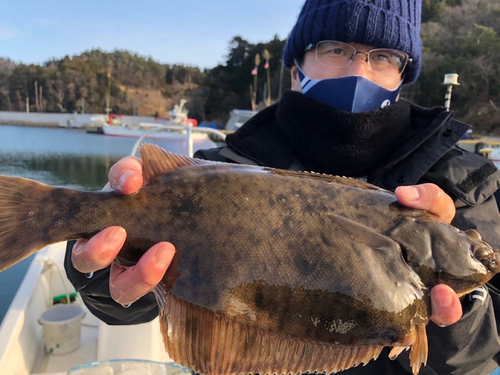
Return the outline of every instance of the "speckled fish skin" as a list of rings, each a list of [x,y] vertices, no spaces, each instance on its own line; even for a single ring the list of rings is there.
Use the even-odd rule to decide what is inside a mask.
[[[117,260],[123,265],[133,265],[151,245],[161,241],[170,241],[176,246],[176,255],[162,282],[163,292],[235,322],[295,338],[345,346],[371,346],[411,345],[415,338],[415,327],[428,322],[430,315],[428,289],[439,283],[447,283],[458,293],[465,293],[485,283],[498,272],[499,255],[474,232],[461,232],[428,213],[401,207],[392,193],[353,179],[249,166],[205,162],[170,170],[150,178],[145,186],[133,196],[121,196],[113,192],[88,192],[48,187],[29,180],[0,177],[0,269],[5,269],[47,244],[78,237],[87,238],[112,224],[126,228],[129,237]],[[6,237],[6,231],[28,234]],[[159,304],[164,303],[160,292]]]
[[[386,345],[403,341],[412,324],[428,319],[427,288],[444,281],[461,293],[472,290],[493,275],[471,255],[471,248],[487,246],[424,212],[402,208],[391,193],[376,189],[367,189],[365,185],[354,180],[315,175],[285,172],[264,168],[220,164],[180,169],[162,176],[132,199],[150,203],[146,211],[153,217],[163,217],[163,221],[142,226],[140,233],[128,232],[132,238],[150,238],[152,243],[167,239],[179,249],[175,265],[167,274],[165,283],[172,294],[187,301],[248,324],[301,337],[351,345],[362,342],[367,345],[382,342]],[[426,261],[408,266],[398,243],[402,244],[407,258]],[[119,255],[134,263],[133,250]],[[130,220],[135,223],[144,215],[138,211]],[[377,239],[366,234],[367,230],[381,233]],[[411,267],[423,270],[424,281]],[[454,274],[440,273],[435,269],[452,270]],[[350,220],[339,223],[334,216]],[[377,242],[378,248],[371,247],[369,242]],[[224,192],[221,197],[213,192]],[[353,231],[346,232],[350,224]]]

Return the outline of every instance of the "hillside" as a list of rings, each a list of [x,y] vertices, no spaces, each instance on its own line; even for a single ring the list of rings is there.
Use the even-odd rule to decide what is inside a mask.
[[[81,112],[84,106],[86,112],[104,113],[108,89],[111,97],[110,105],[114,113],[164,116],[180,99],[186,98],[190,116],[200,121],[215,121],[225,123],[232,108],[251,109],[253,94],[257,110],[266,107],[266,92],[271,91],[272,102],[279,100],[280,93],[290,87],[290,73],[280,65],[285,41],[276,36],[267,42],[254,44],[236,35],[229,44],[225,63],[203,72],[196,67],[162,64],[149,57],[144,57],[128,51],[105,52],[98,50],[87,51],[77,56],[51,60],[41,66],[16,64],[9,60],[0,58],[0,110],[24,111],[27,96],[32,112]],[[472,124],[476,133],[500,135],[500,3],[496,0],[423,0],[423,21],[421,34],[423,42],[422,72],[417,83],[403,90],[402,97],[424,106],[443,105],[446,88],[441,84],[446,73],[459,73],[461,85],[454,90],[452,104],[457,119]],[[257,77],[251,74],[258,61]],[[264,56],[270,57],[268,71]]]
[[[24,111],[26,107],[26,97],[29,98],[31,112],[72,112],[103,113],[106,107],[108,91],[110,95],[110,107],[114,113],[127,114],[167,116],[174,102],[185,96],[187,90],[195,88],[203,79],[203,75],[198,68],[161,64],[150,58],[143,57],[126,51],[103,52],[99,50],[91,50],[76,56],[47,61],[43,66],[33,65],[15,64],[6,59],[0,59],[0,110]]]

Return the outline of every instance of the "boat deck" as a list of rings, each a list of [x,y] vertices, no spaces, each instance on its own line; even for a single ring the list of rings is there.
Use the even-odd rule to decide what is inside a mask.
[[[66,374],[68,370],[83,364],[97,361],[98,355],[97,351],[98,337],[98,323],[96,317],[96,325],[93,327],[89,325],[83,325],[81,333],[81,345],[76,351],[61,355],[49,355],[46,351],[43,345],[40,348],[38,358],[34,368],[32,374]]]
[[[2,374],[17,375],[39,375],[44,374],[59,375],[66,374],[71,369],[86,363],[120,359],[127,359],[172,362],[165,350],[161,336],[158,318],[149,323],[129,326],[109,326],[100,321],[89,312],[78,295],[75,303],[82,305],[86,313],[82,323],[80,347],[75,351],[61,355],[48,354],[44,346],[43,329],[38,320],[43,312],[50,307],[53,296],[74,292],[74,288],[66,278],[63,266],[65,243],[59,243],[41,250],[34,259],[0,327],[0,367]]]

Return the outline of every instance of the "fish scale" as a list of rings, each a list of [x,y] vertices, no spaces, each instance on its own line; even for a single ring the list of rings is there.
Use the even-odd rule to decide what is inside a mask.
[[[429,289],[440,282],[448,284],[461,295],[485,283],[498,272],[499,254],[474,231],[459,231],[431,214],[401,206],[392,193],[353,179],[251,166],[209,162],[171,154],[151,144],[141,147],[145,185],[133,196],[121,196],[113,191],[89,192],[50,187],[31,180],[0,176],[0,270],[7,268],[48,244],[79,237],[88,238],[108,226],[117,225],[126,228],[128,237],[116,261],[123,266],[134,265],[149,247],[162,240],[174,243],[176,251],[171,264],[155,293],[159,306],[161,327],[166,349],[175,362],[206,375],[272,373],[337,372],[376,359],[384,347],[394,347],[390,355],[396,357],[404,347],[411,347],[410,362],[415,375],[426,361],[428,348],[425,328],[430,316]]]

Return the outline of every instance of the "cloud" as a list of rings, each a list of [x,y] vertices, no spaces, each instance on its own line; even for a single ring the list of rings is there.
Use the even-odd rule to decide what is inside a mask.
[[[20,36],[20,32],[16,29],[12,28],[0,27],[0,40],[4,41],[14,39]]]

